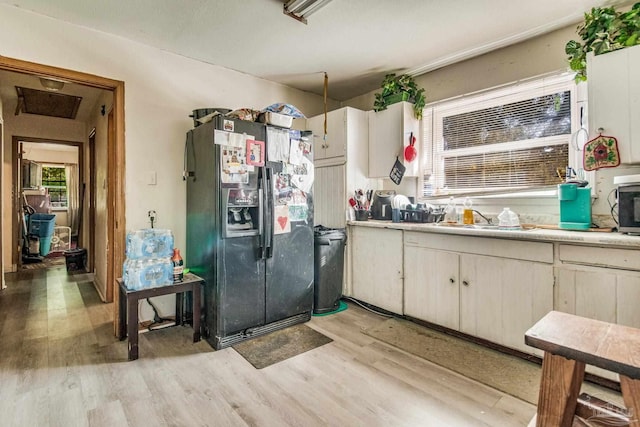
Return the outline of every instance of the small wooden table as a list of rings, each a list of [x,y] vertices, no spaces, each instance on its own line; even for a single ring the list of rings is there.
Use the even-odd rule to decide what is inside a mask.
[[[551,311],[525,333],[525,344],[544,350],[540,391],[536,416],[529,425],[561,427],[570,427],[574,422],[574,415],[591,417],[603,414],[602,410],[578,399],[586,363],[619,374],[622,394],[626,409],[605,414],[615,419],[615,425],[640,426],[640,329],[595,320],[555,311]]]
[[[184,276],[183,282],[157,287],[138,290],[131,290],[126,288],[122,279],[116,280],[120,290],[119,303],[120,319],[119,338],[123,341],[126,335],[128,338],[128,360],[134,360],[138,358],[138,302],[141,299],[170,294],[177,294],[176,301],[176,325],[182,324],[182,298],[177,298],[181,293],[192,292],[192,309],[193,315],[192,324],[194,331],[193,338],[193,342],[198,342],[201,338],[200,322],[201,308],[201,286],[205,281],[191,272]]]

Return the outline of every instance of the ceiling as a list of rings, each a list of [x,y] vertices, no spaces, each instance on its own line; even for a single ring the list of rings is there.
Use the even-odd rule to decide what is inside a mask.
[[[329,75],[329,98],[342,101],[377,89],[386,73],[393,72],[422,73],[580,21],[584,12],[595,6],[632,4],[626,0],[448,0],[334,0],[309,17],[307,26],[282,13],[284,0],[162,0],[120,0],[100,1],[74,0],[0,0],[0,2],[54,18],[116,35],[201,61],[222,66],[321,95],[323,88],[323,71]]]
[[[5,114],[14,114],[17,106],[18,98],[16,87],[35,89],[41,91],[47,90],[41,85],[39,76],[25,74],[3,70],[0,70],[0,98],[4,103]],[[82,97],[75,119],[81,122],[88,122],[91,116],[95,111],[96,104],[103,90],[67,82],[61,90],[50,93],[55,94],[61,94]],[[27,114],[22,112],[19,114]]]

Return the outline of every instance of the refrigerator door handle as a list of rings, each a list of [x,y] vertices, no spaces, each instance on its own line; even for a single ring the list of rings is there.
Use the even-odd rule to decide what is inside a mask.
[[[266,202],[266,180],[264,168],[259,169],[258,181],[259,201],[259,235],[258,259],[264,259],[266,254],[265,243],[265,222]]]
[[[265,258],[271,258],[273,253],[274,220],[273,215],[274,208],[273,203],[274,203],[273,192],[273,169],[267,166],[265,169],[266,174],[265,187],[265,242]]]

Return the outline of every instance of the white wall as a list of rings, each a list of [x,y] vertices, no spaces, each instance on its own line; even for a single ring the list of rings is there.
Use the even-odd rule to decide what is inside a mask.
[[[470,59],[426,73],[415,78],[417,85],[425,88],[427,103],[434,102],[474,92],[557,71],[570,71],[564,50],[565,44],[570,40],[578,38],[575,24],[547,34]],[[614,189],[613,176],[640,173],[640,166],[621,166],[616,168],[604,169],[596,172],[595,183],[598,197],[593,204],[592,211],[595,221],[607,221],[611,225],[610,209],[606,196]],[[556,199],[523,200],[511,200],[507,202],[516,208],[513,210],[523,215],[532,214],[542,220],[549,219],[551,223],[559,213],[559,207]],[[366,110],[372,110],[375,94],[379,89],[349,100],[343,104]],[[390,180],[384,179],[384,188],[395,189],[404,194],[416,194],[415,179],[403,180],[401,187],[396,187]],[[498,214],[506,201],[497,202],[479,202],[485,205],[481,210],[486,209],[491,214]]]
[[[0,55],[79,71],[124,81],[125,85],[126,172],[125,181],[126,220],[128,229],[148,227],[147,211],[152,209],[157,212],[157,227],[173,229],[176,246],[182,250],[188,266],[188,253],[185,253],[185,184],[182,180],[183,148],[186,133],[194,124],[188,116],[194,109],[206,107],[251,108],[260,109],[276,102],[287,102],[295,105],[309,117],[323,112],[322,97],[217,66],[207,64],[176,55],[117,37],[58,21],[6,5],[0,5],[2,24],[0,28]],[[147,177],[150,171],[157,171],[157,185],[147,185]],[[331,109],[338,105],[331,101]],[[212,48],[203,43],[203,48]]]
[[[43,149],[38,147],[38,143],[23,143],[23,158],[25,159],[32,160],[39,163],[78,164],[78,148],[72,151]]]

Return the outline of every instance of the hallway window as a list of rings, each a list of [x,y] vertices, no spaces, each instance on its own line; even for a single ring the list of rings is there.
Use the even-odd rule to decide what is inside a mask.
[[[51,206],[54,208],[64,208],[68,207],[67,198],[67,189],[65,169],[65,166],[49,165],[43,165],[42,170],[42,186],[46,188],[50,196]]]

